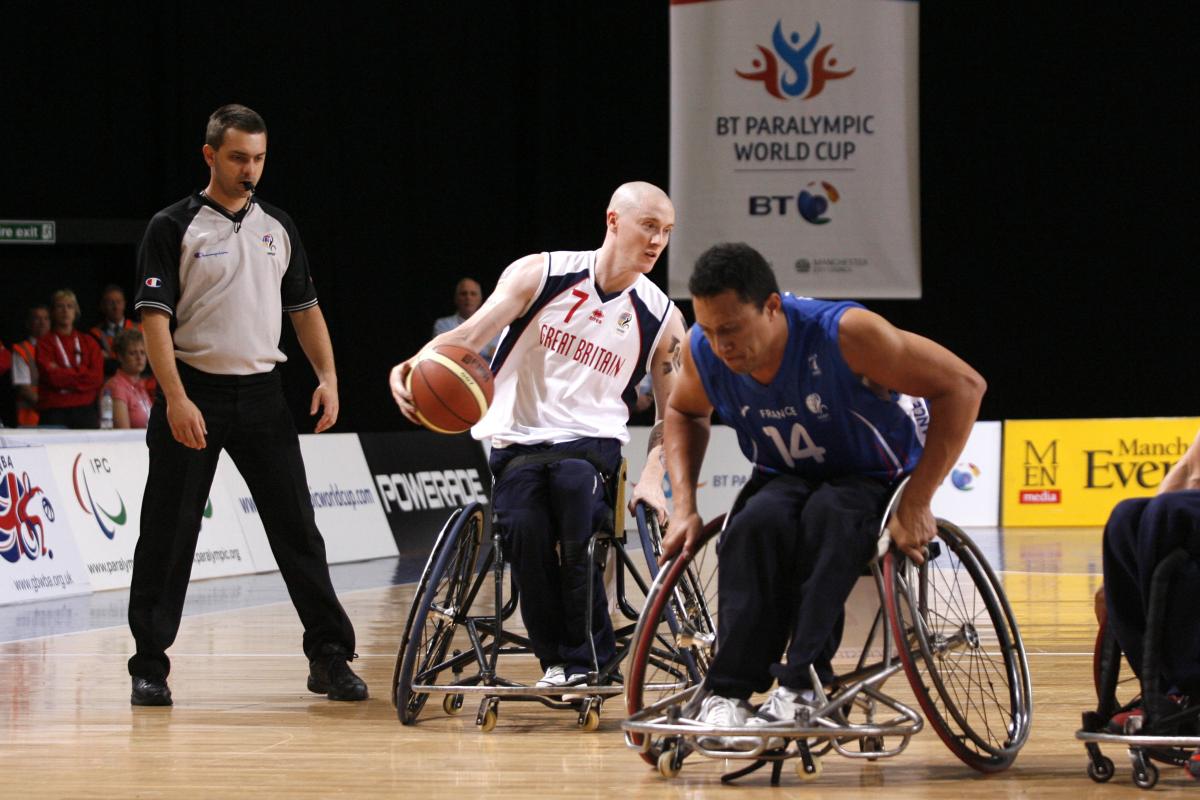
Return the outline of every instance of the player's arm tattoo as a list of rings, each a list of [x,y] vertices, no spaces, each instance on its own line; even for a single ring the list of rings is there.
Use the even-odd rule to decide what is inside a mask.
[[[662,444],[664,436],[664,422],[660,419],[653,426],[649,436],[647,451],[648,454],[657,446]]]
[[[678,337],[672,336],[670,345],[668,349],[668,359],[663,363],[662,368],[663,374],[668,374],[680,371],[682,358],[681,342]]]

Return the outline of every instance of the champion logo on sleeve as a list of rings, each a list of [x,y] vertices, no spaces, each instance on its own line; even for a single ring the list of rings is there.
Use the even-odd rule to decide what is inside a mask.
[[[158,288],[162,286],[162,279],[155,277],[150,277],[145,280],[145,286],[152,288]]]

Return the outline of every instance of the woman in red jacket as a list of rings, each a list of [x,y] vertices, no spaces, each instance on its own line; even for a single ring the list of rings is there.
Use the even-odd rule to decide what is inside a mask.
[[[74,330],[80,308],[72,290],[65,289],[54,293],[51,309],[52,327],[50,332],[38,340],[37,359],[39,378],[38,406],[41,424],[80,429],[98,428],[97,394],[103,380],[103,360],[100,347],[91,336]]]

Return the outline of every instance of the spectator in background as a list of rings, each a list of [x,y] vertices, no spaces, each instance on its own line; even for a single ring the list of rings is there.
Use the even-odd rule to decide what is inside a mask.
[[[106,383],[102,392],[107,391],[113,400],[113,429],[146,429],[152,404],[152,397],[142,376],[148,360],[143,335],[136,329],[127,329],[117,334],[113,341],[113,347],[120,367]]]
[[[125,316],[126,298],[122,288],[115,284],[109,284],[102,290],[99,306],[101,321],[87,331],[95,339],[101,348],[104,360],[104,376],[114,375],[119,366],[118,359],[114,349],[114,340],[117,334],[125,330],[136,328],[135,324]]]
[[[445,317],[438,318],[433,325],[432,334],[435,337],[456,328],[472,316],[479,308],[483,302],[481,286],[478,282],[470,278],[462,278],[456,286],[454,301],[456,308],[456,313]],[[502,333],[487,343],[480,353],[484,358],[490,361],[494,354]]]
[[[51,308],[52,331],[38,339],[36,358],[39,379],[38,408],[41,424],[61,426],[75,429],[98,428],[97,395],[103,380],[103,359],[100,347],[90,335],[80,333],[74,328],[80,312],[75,294],[69,288],[54,293]]]
[[[38,387],[39,379],[36,356],[37,342],[50,330],[50,314],[47,306],[41,304],[30,307],[26,319],[27,339],[13,345],[12,383],[14,388],[17,424],[22,427],[35,427],[39,424],[38,403]]]

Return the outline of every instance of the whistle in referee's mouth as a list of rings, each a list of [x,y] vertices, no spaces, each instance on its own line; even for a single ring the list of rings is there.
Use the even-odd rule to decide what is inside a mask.
[[[242,181],[241,183],[244,189],[248,192],[252,194],[255,192],[255,186],[253,182],[247,181]]]

